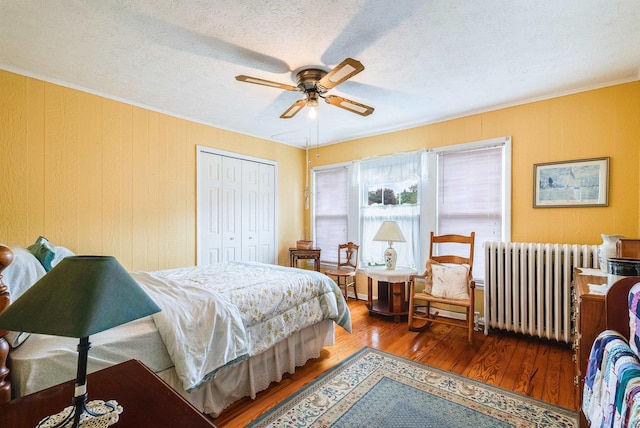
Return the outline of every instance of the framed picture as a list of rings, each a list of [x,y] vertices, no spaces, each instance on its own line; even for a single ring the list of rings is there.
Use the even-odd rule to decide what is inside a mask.
[[[549,207],[579,207],[608,206],[609,157],[579,160],[534,164],[534,183],[533,204],[534,208]]]

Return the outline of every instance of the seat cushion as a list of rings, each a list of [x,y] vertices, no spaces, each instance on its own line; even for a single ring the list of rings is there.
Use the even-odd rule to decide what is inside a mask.
[[[452,299],[469,299],[468,283],[469,267],[468,265],[451,264],[439,263],[432,260],[430,261],[432,285],[431,294],[436,297]]]

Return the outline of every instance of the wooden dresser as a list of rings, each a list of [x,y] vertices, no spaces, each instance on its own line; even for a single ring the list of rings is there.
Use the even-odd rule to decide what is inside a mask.
[[[572,314],[574,322],[573,343],[575,370],[574,382],[577,406],[581,407],[584,378],[591,348],[598,334],[606,329],[605,294],[598,293],[590,290],[589,284],[601,284],[610,286],[625,277],[602,273],[599,269],[583,268],[574,268],[574,286],[572,292]]]

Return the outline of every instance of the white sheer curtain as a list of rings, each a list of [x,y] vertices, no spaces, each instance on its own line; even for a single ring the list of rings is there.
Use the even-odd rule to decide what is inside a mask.
[[[359,162],[360,166],[359,181],[362,184],[371,185],[418,180],[421,175],[421,155],[424,151],[417,152],[398,154],[382,157],[369,159],[365,159]]]
[[[388,247],[388,243],[373,241],[375,235],[383,221],[388,220],[396,221],[405,238],[406,242],[398,242],[393,244],[398,256],[397,266],[415,267],[419,264],[420,254],[419,248],[420,238],[420,230],[419,202],[414,204],[382,205],[368,205],[368,190],[374,187],[384,188],[405,183],[415,183],[419,188],[421,173],[421,156],[423,151],[404,154],[400,154],[365,160],[359,162],[359,184],[361,196],[360,224],[360,255],[364,266],[380,264],[384,264],[383,256],[384,250]]]
[[[361,215],[362,223],[361,235],[362,233],[361,259],[365,266],[372,265],[384,265],[384,251],[388,246],[388,242],[372,241],[374,237],[384,220],[395,220],[407,242],[394,242],[393,247],[397,253],[397,266],[411,267],[415,268],[419,259],[419,210],[417,205],[398,206],[381,206],[363,207]]]

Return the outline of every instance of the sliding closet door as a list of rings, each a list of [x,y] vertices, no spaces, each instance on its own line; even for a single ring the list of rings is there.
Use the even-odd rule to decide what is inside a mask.
[[[258,248],[259,242],[258,219],[260,214],[258,205],[259,195],[259,164],[255,162],[243,161],[242,166],[243,181],[242,202],[242,260],[249,261],[258,261]]]
[[[276,263],[276,241],[275,243],[276,232],[275,228],[276,220],[275,214],[276,210],[275,204],[276,196],[275,166],[261,163],[259,166],[259,180],[258,211],[257,220],[259,239],[257,261],[264,263]]]
[[[242,260],[269,263],[274,263],[275,257],[274,239],[275,231],[274,205],[275,201],[275,166],[251,161],[242,161],[242,172],[243,176],[242,185]]]
[[[222,156],[208,154],[198,156],[197,177],[197,203],[198,207],[197,224],[197,241],[198,245],[197,254],[198,264],[204,265],[222,262],[222,218],[221,211],[217,208],[222,206],[223,194],[222,185],[223,179]]]
[[[223,178],[222,187],[223,194],[222,201],[222,205],[218,207],[222,220],[222,262],[234,261],[242,259],[242,235],[243,235],[241,218],[242,196],[243,181],[242,170],[243,161],[239,159],[228,157],[222,157]]]
[[[277,173],[276,164],[229,155],[215,153],[199,148],[198,153],[197,211],[198,215],[197,224],[197,259],[199,265],[239,260],[276,264],[276,189],[275,185]]]

